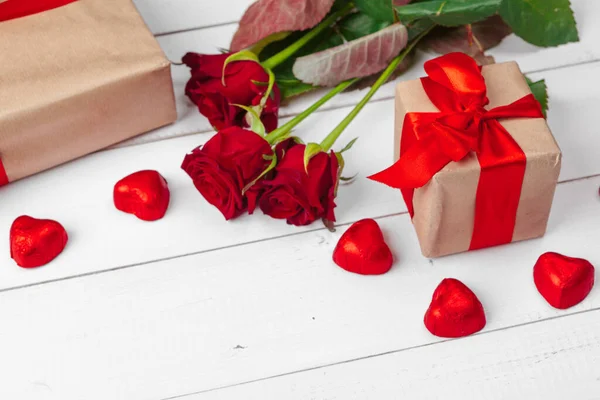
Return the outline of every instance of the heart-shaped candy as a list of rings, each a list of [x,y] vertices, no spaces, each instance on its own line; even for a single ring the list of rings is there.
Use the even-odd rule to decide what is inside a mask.
[[[113,195],[115,207],[121,211],[132,214],[145,221],[154,221],[162,218],[165,214],[169,204],[170,198],[170,194],[166,180],[156,171],[152,170],[139,171],[127,176],[116,183],[114,187]]]
[[[366,275],[376,275],[385,273],[389,271],[393,263],[393,257],[391,252],[384,240],[383,234],[377,222],[372,219],[363,219],[351,225],[345,233],[341,236],[333,254],[333,259],[336,264],[342,268],[350,272]]]
[[[554,252],[548,252],[540,256],[535,265],[533,272],[535,284],[539,292],[551,306],[560,309],[565,309],[573,306],[581,302],[590,292],[594,284],[595,269],[591,263],[584,259],[568,257]]]
[[[426,328],[435,336],[450,338],[462,337],[470,335],[483,329],[486,323],[485,313],[482,304],[473,292],[465,285],[460,281],[452,278],[448,278],[443,280],[434,291],[431,303],[425,314],[424,321]]]
[[[36,219],[29,216],[19,216],[13,223],[10,230],[10,250],[11,256],[20,267],[27,268],[39,267],[48,263],[58,256],[64,249],[68,240],[68,236],[63,226],[58,222],[51,220]]]

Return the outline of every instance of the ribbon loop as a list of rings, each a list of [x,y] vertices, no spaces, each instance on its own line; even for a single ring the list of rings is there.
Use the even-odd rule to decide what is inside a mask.
[[[474,59],[462,53],[452,53],[445,56],[439,57],[425,63],[424,67],[428,77],[422,79],[425,90],[433,103],[442,111],[464,111],[470,109],[482,108],[488,103],[486,85],[480,70]]]
[[[481,169],[476,198],[476,210],[471,249],[511,242],[526,164],[526,157],[522,150],[497,120],[508,118],[543,118],[541,107],[534,96],[530,94],[510,104],[488,110],[484,107],[489,103],[485,81],[481,73],[481,69],[472,58],[462,53],[451,53],[425,63],[425,70],[429,76],[421,79],[423,87],[430,100],[441,111],[437,113],[407,113],[404,120],[401,142],[400,160],[390,167],[370,177],[389,186],[401,189],[409,211],[413,215],[412,197],[415,189],[424,186],[438,172],[452,161],[460,161],[472,152],[476,153]]]

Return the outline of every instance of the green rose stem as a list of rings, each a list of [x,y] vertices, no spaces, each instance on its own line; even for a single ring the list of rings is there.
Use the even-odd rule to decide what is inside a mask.
[[[352,79],[342,82],[335,87],[324,96],[312,105],[289,121],[285,124],[269,133],[265,138],[268,142],[272,144],[283,138],[290,133],[292,129],[309,116],[309,115],[336,95],[344,90],[359,80],[359,78]]]
[[[310,41],[335,22],[341,17],[344,16],[354,9],[354,5],[350,3],[332,14],[318,25],[298,40],[283,50],[261,63],[265,69],[273,69],[285,61]]]
[[[282,126],[274,130],[264,137],[270,145],[272,145],[285,138],[292,130],[297,125],[330,99],[350,86],[360,79],[358,78],[353,79],[342,82],[335,87],[311,106],[299,114]],[[243,194],[255,184],[277,165],[277,157],[273,156],[265,159],[271,160],[270,165],[253,181],[243,188],[242,193]],[[253,121],[257,121],[261,129],[256,130],[252,129],[255,132],[261,135],[264,135],[264,128],[257,114],[250,107],[240,106],[254,115]]]
[[[344,130],[353,120],[377,91],[390,77],[407,55],[415,46],[422,37],[429,33],[429,29],[414,39],[397,57],[395,57],[373,85],[367,94],[355,107],[325,139],[320,143],[321,151],[328,152],[338,138]]]

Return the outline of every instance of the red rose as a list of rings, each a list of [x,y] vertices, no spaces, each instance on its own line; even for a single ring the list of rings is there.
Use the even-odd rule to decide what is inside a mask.
[[[261,175],[267,169],[271,162],[263,157],[272,155],[272,149],[268,142],[261,136],[251,131],[237,127],[232,127],[217,132],[206,144],[195,149],[183,159],[182,169],[191,177],[196,188],[209,203],[218,208],[227,220],[237,217],[248,208],[248,198],[242,194],[243,188]],[[253,203],[256,198],[252,198]]]
[[[220,130],[233,126],[246,127],[245,117],[246,111],[234,105],[250,106],[259,104],[267,88],[269,77],[267,73],[260,64],[252,61],[237,61],[229,63],[225,69],[224,77],[225,85],[223,85],[223,67],[226,60],[231,54],[208,55],[193,53],[187,53],[182,60],[191,70],[191,77],[186,86],[186,94],[194,104],[196,104],[201,114],[207,117],[215,129]],[[280,93],[276,85],[267,101],[261,117],[267,131],[273,131],[277,126],[277,119],[280,100]]]
[[[264,190],[259,201],[259,206],[264,213],[276,219],[286,219],[289,224],[300,226],[309,224],[320,218],[335,222],[334,207],[335,191],[337,186],[339,165],[336,155],[332,152],[328,154],[323,152],[319,153],[310,159],[306,173],[304,166],[304,157],[305,145],[297,144],[289,146],[290,142],[284,142],[283,146],[288,147],[286,152],[277,150],[284,155],[275,169],[275,177],[271,180],[264,180],[259,186]]]

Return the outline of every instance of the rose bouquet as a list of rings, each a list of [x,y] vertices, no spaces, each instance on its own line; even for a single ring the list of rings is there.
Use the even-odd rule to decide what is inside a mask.
[[[190,68],[191,78],[186,87],[187,96],[209,120],[217,132],[207,143],[186,155],[182,166],[204,198],[230,219],[259,208],[267,215],[295,225],[307,225],[321,218],[329,227],[335,220],[335,199],[344,166],[343,153],[351,148],[354,140],[339,151],[332,150],[339,136],[383,84],[409,68],[414,52],[418,50],[433,51],[439,53],[462,52],[471,56],[481,65],[494,63],[494,59],[484,53],[512,32],[530,43],[540,46],[554,46],[579,40],[576,25],[568,0],[406,0],[259,0],[250,6],[241,20],[227,52],[212,55],[187,53],[182,61]],[[370,90],[339,125],[319,143],[303,143],[300,138],[291,136],[293,128],[331,98],[344,90],[369,86]],[[324,87],[333,87],[313,105],[278,128],[278,111],[282,102]],[[547,107],[545,81],[529,82],[533,94],[546,112]]]

